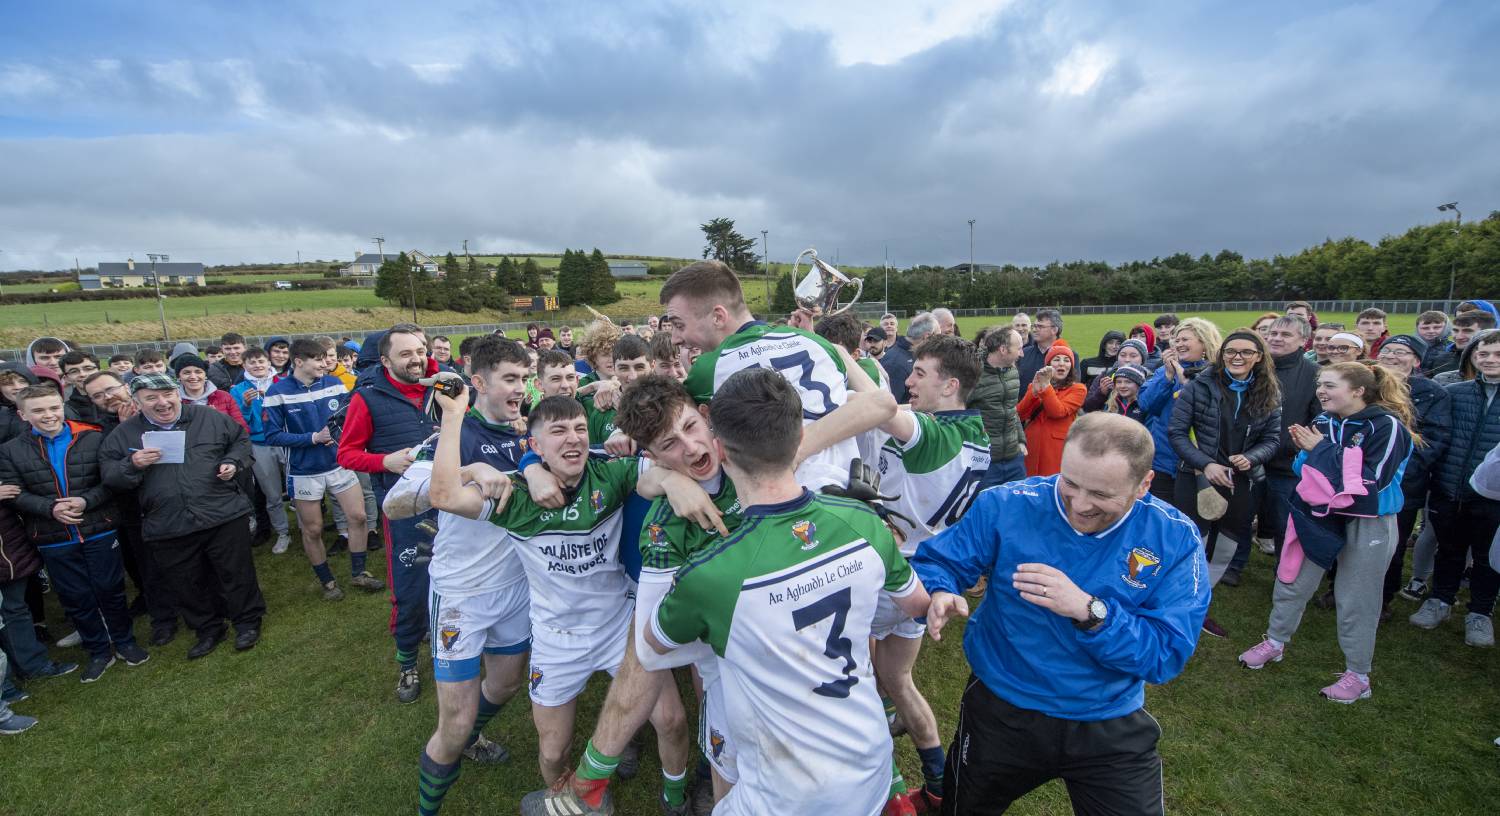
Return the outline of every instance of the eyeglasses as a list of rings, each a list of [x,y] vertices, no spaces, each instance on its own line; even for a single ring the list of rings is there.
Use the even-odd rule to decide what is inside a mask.
[[[1354,347],[1349,345],[1330,345],[1326,347],[1326,351],[1333,353],[1348,353],[1354,350]]]
[[[1247,359],[1260,355],[1259,351],[1255,349],[1229,349],[1225,348],[1222,353],[1225,358]]]

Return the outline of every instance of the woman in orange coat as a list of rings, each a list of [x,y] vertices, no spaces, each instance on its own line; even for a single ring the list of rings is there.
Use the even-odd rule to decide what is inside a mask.
[[[1039,370],[1015,409],[1025,426],[1027,451],[1025,459],[1027,476],[1049,476],[1059,473],[1064,441],[1086,398],[1087,388],[1079,382],[1075,355],[1067,345],[1060,342],[1051,346],[1046,353],[1044,366]]]

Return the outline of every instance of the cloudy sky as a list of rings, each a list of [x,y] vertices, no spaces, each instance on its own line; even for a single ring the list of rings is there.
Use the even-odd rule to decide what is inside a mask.
[[[1370,239],[1439,217],[1433,206],[1456,198],[1469,217],[1500,208],[1500,5],[1493,2],[1280,3],[853,0],[738,2],[717,10],[686,0],[384,4],[353,2],[144,2],[3,3],[0,12],[0,269],[64,267],[159,251],[212,263],[348,257],[381,234],[391,249],[519,251],[599,246],[609,252],[691,256],[701,247],[700,222],[730,216],[747,235],[769,230],[771,258],[784,260],[810,244],[847,262],[912,264],[966,261],[970,218],[980,262],[1137,258],[1231,248],[1257,257],[1348,234]]]

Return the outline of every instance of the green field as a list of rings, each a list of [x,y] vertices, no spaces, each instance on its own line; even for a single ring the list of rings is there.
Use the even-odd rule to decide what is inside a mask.
[[[1063,309],[1063,336],[1082,357],[1091,357],[1097,353],[1100,340],[1107,331],[1114,330],[1127,334],[1132,326],[1139,323],[1151,324],[1158,314],[1069,315],[1067,309]],[[1241,327],[1248,327],[1263,312],[1207,312],[1196,314],[1212,321],[1225,333]],[[973,338],[980,329],[1008,321],[1009,314],[996,317],[959,317],[958,322],[959,330],[965,337]],[[1388,320],[1392,333],[1415,333],[1415,315],[1391,315]],[[1356,313],[1319,313],[1319,323],[1341,322],[1353,330]],[[1191,312],[1179,312],[1180,319],[1195,315]],[[904,332],[907,322],[903,320],[900,326]]]
[[[4,793],[0,810],[8,816],[118,816],[177,813],[205,816],[257,814],[409,814],[415,809],[417,758],[436,720],[429,662],[423,662],[424,696],[408,707],[393,701],[395,674],[384,597],[354,594],[339,604],[323,602],[305,559],[296,549],[277,557],[262,546],[255,557],[269,612],[260,646],[240,655],[226,644],[203,661],[186,662],[187,634],[161,649],[141,668],[116,664],[99,683],[84,686],[73,676],[27,684],[33,697],[15,708],[42,721],[25,735],[0,738]],[[1241,587],[1218,589],[1213,614],[1232,633],[1228,642],[1205,638],[1182,677],[1148,691],[1148,707],[1162,723],[1168,812],[1196,814],[1476,814],[1492,812],[1500,790],[1493,739],[1500,734],[1494,683],[1500,664],[1495,651],[1466,648],[1458,622],[1424,633],[1403,622],[1415,605],[1397,600],[1397,617],[1380,630],[1371,700],[1345,708],[1316,696],[1342,667],[1332,612],[1311,607],[1285,662],[1259,672],[1243,671],[1233,657],[1261,637],[1269,605],[1272,563],[1256,552]],[[467,765],[443,808],[445,814],[511,814],[523,793],[541,785],[535,763],[535,735],[525,703],[509,705],[487,731],[514,754],[504,767]],[[948,739],[967,672],[956,627],[941,644],[928,643],[916,674]],[[653,814],[659,768],[649,748],[638,779],[614,785],[619,814]],[[1054,782],[1031,795],[1010,812],[1022,814],[1067,814],[1064,789]],[[585,734],[597,716],[605,685],[596,677],[580,707],[579,726]],[[904,774],[919,781],[921,769],[908,740],[897,745]],[[49,595],[53,631],[69,629]],[[330,559],[336,575],[347,575],[347,554]],[[60,658],[83,660],[81,650],[54,650]],[[384,577],[384,559],[374,558],[371,569]]]

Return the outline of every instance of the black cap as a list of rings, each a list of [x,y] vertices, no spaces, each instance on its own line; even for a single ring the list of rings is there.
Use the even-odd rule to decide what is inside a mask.
[[[865,339],[871,339],[882,342],[886,341],[888,337],[887,333],[882,328],[877,326],[869,329],[864,335]]]

